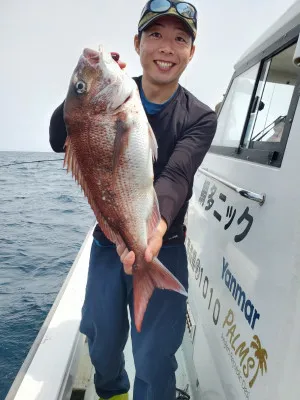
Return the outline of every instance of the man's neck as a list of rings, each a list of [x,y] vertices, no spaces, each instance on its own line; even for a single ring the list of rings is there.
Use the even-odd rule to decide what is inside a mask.
[[[145,95],[148,101],[153,102],[151,103],[161,104],[165,102],[174,94],[178,87],[178,82],[173,82],[169,84],[164,85],[162,84],[155,84],[151,82],[143,76],[142,79],[142,88]]]

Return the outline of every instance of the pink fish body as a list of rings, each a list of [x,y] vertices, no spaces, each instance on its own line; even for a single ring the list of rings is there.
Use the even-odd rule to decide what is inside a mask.
[[[82,54],[72,76],[64,107],[64,118],[68,134],[65,146],[66,150],[64,162],[82,188],[100,226],[107,238],[116,244],[124,244],[135,253],[136,257],[133,273],[134,317],[137,330],[141,331],[142,323],[148,302],[155,288],[174,290],[186,296],[186,291],[179,281],[169,272],[156,257],[148,264],[144,258],[148,238],[160,221],[159,207],[153,184],[153,159],[157,157],[157,144],[143,108],[136,83],[118,65],[109,54],[100,49],[99,53],[85,48]]]

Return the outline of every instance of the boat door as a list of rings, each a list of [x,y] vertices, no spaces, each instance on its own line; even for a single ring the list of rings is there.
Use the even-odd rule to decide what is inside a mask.
[[[300,352],[300,183],[299,175],[300,143],[300,69],[294,61],[297,42],[300,30],[300,1],[291,16],[281,19],[263,39],[238,64],[220,110],[218,118],[218,127],[212,147],[195,177],[194,192],[190,205],[187,222],[187,243],[190,278],[189,303],[196,327],[193,339],[193,358],[197,373],[200,400],[238,400],[251,398],[257,400],[299,400]]]

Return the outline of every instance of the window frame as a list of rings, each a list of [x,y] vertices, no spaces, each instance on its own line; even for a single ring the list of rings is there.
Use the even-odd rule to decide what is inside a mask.
[[[282,163],[291,127],[299,100],[300,92],[300,67],[298,72],[298,76],[291,100],[281,140],[280,142],[251,142],[251,147],[247,148],[242,147],[244,141],[252,107],[255,99],[260,79],[264,64],[268,59],[272,58],[297,42],[300,38],[300,23],[275,42],[271,44],[268,48],[260,52],[258,55],[235,71],[228,86],[225,97],[220,108],[219,113],[220,114],[229,92],[232,86],[234,79],[248,70],[258,63],[259,65],[256,80],[253,90],[245,120],[244,126],[241,135],[239,147],[231,147],[220,145],[211,145],[209,152],[217,154],[236,158],[261,164],[268,165],[280,168]]]

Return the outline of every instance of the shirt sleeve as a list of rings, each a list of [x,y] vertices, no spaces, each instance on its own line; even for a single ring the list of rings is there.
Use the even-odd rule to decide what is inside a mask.
[[[49,133],[49,141],[52,148],[54,152],[60,153],[61,152],[65,152],[64,147],[65,142],[67,137],[67,132],[63,116],[63,112],[64,102],[58,106],[53,113],[50,120]]]
[[[161,174],[155,185],[155,189],[157,194],[161,215],[166,220],[168,228],[170,227],[187,198],[189,188],[193,182],[194,176],[209,149],[217,128],[217,118],[215,113],[212,111],[203,116],[190,127],[186,129],[183,135],[177,143],[173,152],[167,164]]]

